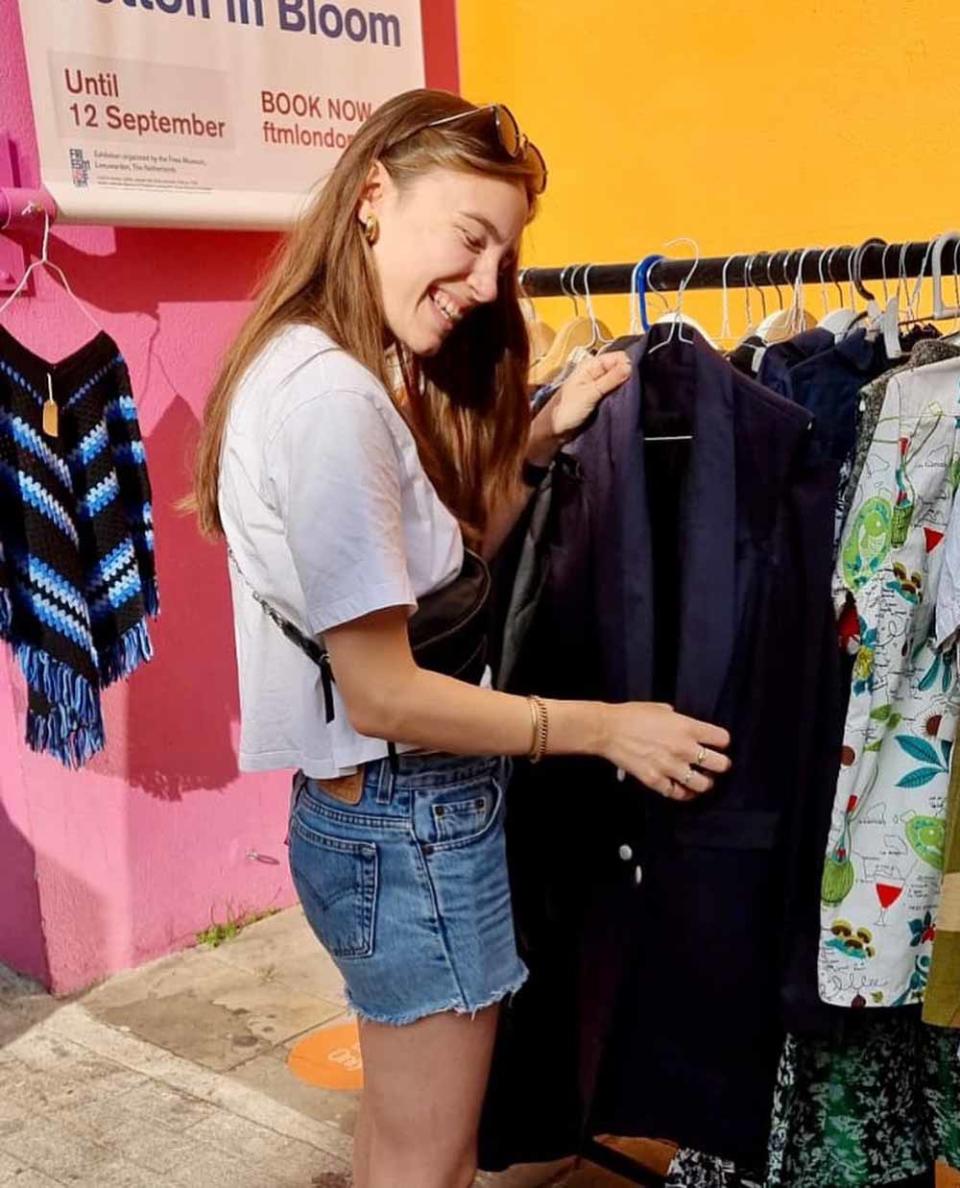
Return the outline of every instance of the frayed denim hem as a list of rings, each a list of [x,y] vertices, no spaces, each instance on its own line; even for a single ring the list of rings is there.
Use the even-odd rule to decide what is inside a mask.
[[[426,1007],[413,1011],[391,1016],[367,1010],[358,1005],[347,990],[346,996],[349,1009],[354,1012],[359,1020],[389,1026],[405,1026],[435,1015],[450,1012],[475,1018],[478,1013],[516,994],[528,979],[529,971],[525,968],[522,974],[507,986],[495,992],[484,1001],[473,1006],[466,1006],[461,999],[453,999],[446,1003]]]

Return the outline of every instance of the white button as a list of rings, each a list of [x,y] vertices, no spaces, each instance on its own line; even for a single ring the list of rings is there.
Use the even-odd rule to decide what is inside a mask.
[[[624,861],[630,861],[633,856],[633,852],[630,846],[626,844],[624,844],[619,847],[619,857]]]
[[[638,864],[635,869],[635,875],[634,873],[635,882],[638,886],[642,881],[643,876],[642,867]]]

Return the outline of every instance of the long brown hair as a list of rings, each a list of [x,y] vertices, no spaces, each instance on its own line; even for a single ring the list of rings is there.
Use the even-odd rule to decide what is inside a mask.
[[[532,170],[525,161],[509,159],[499,145],[493,119],[463,119],[434,128],[423,127],[431,121],[477,109],[460,97],[441,91],[415,90],[390,99],[365,122],[281,248],[259,292],[255,306],[226,355],[206,406],[195,471],[194,492],[200,528],[209,535],[223,533],[218,507],[218,483],[222,443],[232,397],[242,375],[272,337],[285,325],[307,322],[320,328],[382,382],[411,426],[425,470],[444,501],[474,541],[483,533],[491,493],[515,481],[529,433],[529,404],[526,388],[530,349],[519,299],[516,263],[501,275],[496,300],[475,310],[451,332],[436,357],[415,359],[400,343],[396,345],[409,390],[405,401],[395,390],[384,342],[389,346],[374,263],[356,215],[372,165],[379,160],[400,190],[432,166],[472,171],[522,182],[527,188],[530,219],[535,211]]]

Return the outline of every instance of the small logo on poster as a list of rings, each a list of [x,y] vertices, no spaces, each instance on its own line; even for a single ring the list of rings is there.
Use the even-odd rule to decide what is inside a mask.
[[[90,161],[85,156],[82,149],[76,148],[70,148],[70,158],[72,181],[75,187],[83,188],[89,186]]]

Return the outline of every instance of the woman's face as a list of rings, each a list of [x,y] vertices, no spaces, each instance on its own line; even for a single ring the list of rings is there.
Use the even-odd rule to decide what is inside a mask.
[[[500,275],[515,261],[528,210],[523,184],[480,174],[436,168],[423,175],[401,193],[382,166],[378,166],[358,213],[363,222],[372,211],[380,221],[379,237],[372,249],[379,277],[386,320],[392,334],[418,356],[435,355],[451,331],[473,309],[496,298]]]

